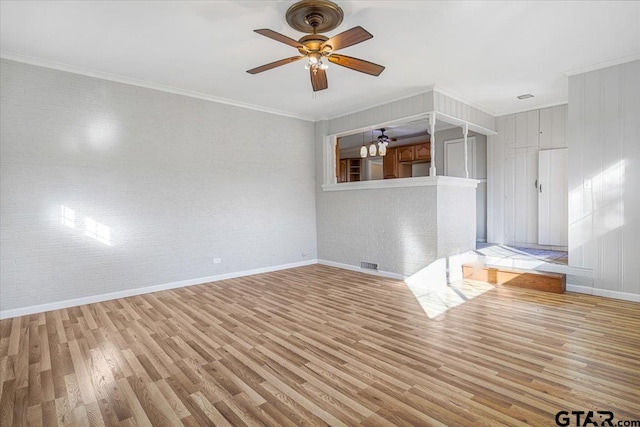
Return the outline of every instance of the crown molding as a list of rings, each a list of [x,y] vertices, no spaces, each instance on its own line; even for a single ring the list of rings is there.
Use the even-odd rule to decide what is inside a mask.
[[[577,68],[567,71],[563,73],[565,76],[569,77],[597,70],[630,62],[637,60],[640,60],[640,53],[636,53],[631,55],[625,56],[594,64]]]
[[[204,100],[229,105],[272,114],[313,122],[318,120],[316,118],[261,106],[232,100],[198,92],[182,89],[170,86],[137,79],[58,62],[45,59],[28,56],[6,51],[0,51],[0,58],[27,64],[101,79],[160,91]]]

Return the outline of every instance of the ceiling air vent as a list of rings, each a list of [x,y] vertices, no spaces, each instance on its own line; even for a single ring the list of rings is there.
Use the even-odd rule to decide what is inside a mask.
[[[360,265],[361,268],[367,269],[378,270],[378,264],[366,262],[361,262]]]
[[[535,96],[531,94],[524,94],[516,97],[521,100],[532,98]]]

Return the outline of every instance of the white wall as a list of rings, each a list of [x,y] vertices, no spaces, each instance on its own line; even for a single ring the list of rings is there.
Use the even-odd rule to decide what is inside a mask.
[[[428,187],[396,188],[324,192],[320,191],[318,195],[318,255],[320,259],[359,267],[361,261],[377,263],[380,270],[406,275],[411,275],[438,258],[437,234],[437,193],[436,186]]]
[[[469,169],[474,171],[474,175],[469,177],[480,180],[476,192],[476,204],[477,208],[476,217],[476,241],[487,241],[487,136],[474,132],[469,132],[469,137],[475,137],[475,165],[469,165]],[[436,146],[435,150],[436,168],[437,175],[445,175],[444,162],[444,142],[450,140],[463,139],[462,129],[458,127],[435,132],[435,138]],[[473,161],[470,156],[469,162]]]
[[[376,263],[380,270],[404,276],[411,276],[437,260],[475,249],[475,188],[458,188],[431,186],[396,188],[358,189],[346,191],[322,191],[324,165],[323,157],[328,139],[327,135],[331,124],[327,121],[316,122],[316,156],[318,259],[358,267],[361,261]],[[342,119],[337,119],[343,125],[349,125]],[[470,209],[458,209],[465,205]],[[328,173],[332,173],[332,168],[327,168]],[[457,213],[452,214],[453,205]]]
[[[437,202],[438,244],[438,257],[443,258],[463,253],[475,249],[476,243],[476,222],[474,221],[476,209],[475,202],[476,202],[477,188],[461,187],[438,187]]]
[[[411,165],[412,169],[412,177],[429,176],[429,173],[430,163],[415,163]]]
[[[1,65],[1,237],[1,311],[58,301],[300,261],[316,258],[313,123],[103,80],[2,60]],[[85,216],[111,229],[110,246],[85,234]],[[61,224],[61,204],[75,211],[75,230]],[[217,256],[223,260],[219,265],[212,262]]]
[[[437,260],[464,253],[475,248],[475,187],[433,186],[367,189],[358,190],[318,192],[318,258],[324,260],[359,267],[361,262],[377,263],[380,270],[406,276],[414,275]]]
[[[569,77],[569,111],[568,122],[569,156],[568,182],[569,198],[569,265],[592,269],[594,273],[594,289],[607,296],[610,291],[636,295],[640,294],[640,252],[638,244],[640,240],[640,60],[624,64]]]

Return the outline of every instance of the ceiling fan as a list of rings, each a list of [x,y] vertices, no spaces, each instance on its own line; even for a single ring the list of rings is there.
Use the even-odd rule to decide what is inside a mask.
[[[396,138],[391,138],[386,135],[384,133],[386,129],[384,128],[380,128],[382,129],[378,129],[381,133],[381,135],[377,137],[378,142],[387,143],[394,141],[398,141],[397,140]]]
[[[339,26],[343,19],[344,13],[338,5],[328,0],[303,0],[292,5],[286,12],[287,23],[294,29],[309,34],[304,36],[297,41],[284,35],[269,29],[258,29],[253,31],[259,34],[296,48],[300,55],[273,62],[248,70],[249,74],[255,74],[304,59],[308,61],[305,68],[309,69],[312,87],[314,91],[320,91],[328,88],[326,72],[328,65],[322,60],[378,77],[386,67],[368,61],[344,55],[337,54],[333,52],[367,40],[373,37],[370,33],[360,26],[355,27],[330,38],[318,33],[332,30]]]

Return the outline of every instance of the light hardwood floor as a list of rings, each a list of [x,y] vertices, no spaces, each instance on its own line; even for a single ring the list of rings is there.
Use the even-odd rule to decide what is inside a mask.
[[[557,295],[499,286],[430,320],[403,282],[315,265],[10,319],[0,321],[0,425],[263,425],[460,425],[485,426],[555,425],[554,416],[560,410],[613,410],[616,420],[640,419],[640,304],[576,294]]]

